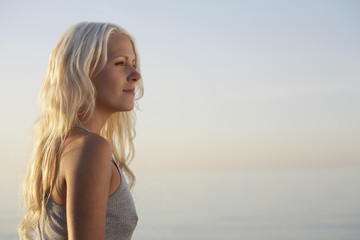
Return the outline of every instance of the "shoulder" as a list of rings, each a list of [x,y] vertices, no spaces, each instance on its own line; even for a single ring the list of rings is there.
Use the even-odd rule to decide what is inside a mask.
[[[107,140],[100,136],[94,133],[87,133],[86,135],[79,138],[78,142],[74,143],[75,147],[79,150],[79,154],[82,156],[86,156],[90,157],[95,155],[96,156],[109,157],[111,161],[112,151],[110,144],[107,141]]]
[[[61,155],[61,164],[65,174],[65,178],[77,177],[81,177],[81,175],[87,175],[106,174],[108,171],[111,177],[111,166],[112,150],[110,144],[102,137],[96,134],[92,133],[85,133],[83,134],[79,134],[72,136],[65,142],[65,146],[62,154]]]

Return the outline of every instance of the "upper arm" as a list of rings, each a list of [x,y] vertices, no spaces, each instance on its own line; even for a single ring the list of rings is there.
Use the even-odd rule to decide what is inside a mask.
[[[112,154],[110,145],[100,136],[93,135],[87,137],[83,144],[76,150],[76,154],[68,160],[65,176],[66,184],[66,208],[68,235],[69,239],[104,239],[105,235],[105,225],[106,209],[111,178],[111,158]]]

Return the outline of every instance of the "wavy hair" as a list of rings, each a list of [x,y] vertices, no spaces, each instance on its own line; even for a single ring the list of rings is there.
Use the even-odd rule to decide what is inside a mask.
[[[57,174],[58,157],[62,150],[64,141],[73,129],[75,124],[88,121],[92,116],[95,106],[95,100],[96,92],[91,77],[97,74],[104,67],[107,60],[107,45],[110,34],[115,33],[126,35],[132,42],[136,58],[136,69],[140,73],[139,57],[132,37],[123,29],[115,24],[107,23],[83,22],[70,28],[62,34],[50,56],[47,73],[40,90],[39,101],[41,108],[41,112],[34,128],[33,150],[23,183],[23,193],[25,212],[18,228],[20,239],[33,239],[42,212],[54,187]],[[100,133],[112,146],[114,156],[119,166],[123,169],[129,180],[129,186],[132,187],[135,181],[135,176],[128,166],[134,155],[133,139],[135,135],[135,111],[119,112],[110,116]],[[143,87],[141,79],[136,82],[136,101],[143,96]]]

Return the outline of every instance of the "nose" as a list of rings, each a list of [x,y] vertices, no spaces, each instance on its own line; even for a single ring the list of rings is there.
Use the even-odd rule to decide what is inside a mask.
[[[139,79],[140,81],[141,75],[136,69],[133,69],[132,73],[130,74],[129,79],[131,81],[137,82]]]

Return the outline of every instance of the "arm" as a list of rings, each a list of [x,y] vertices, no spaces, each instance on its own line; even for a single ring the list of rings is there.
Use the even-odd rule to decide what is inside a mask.
[[[112,154],[110,146],[105,139],[95,134],[86,137],[83,144],[78,149],[78,154],[68,162],[66,169],[65,178],[67,188],[66,193],[66,207],[68,236],[69,240],[75,239],[80,240],[104,239],[105,235],[105,225],[106,209],[111,179],[111,158]]]

